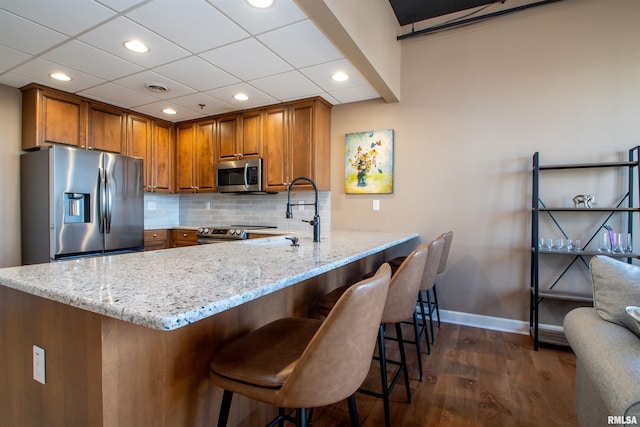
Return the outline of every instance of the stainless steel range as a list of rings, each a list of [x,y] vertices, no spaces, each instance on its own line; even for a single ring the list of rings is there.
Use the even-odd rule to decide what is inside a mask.
[[[222,243],[237,240],[244,240],[248,238],[248,230],[253,230],[271,228],[277,228],[274,226],[261,226],[239,225],[233,225],[229,226],[199,227],[196,233],[199,245],[204,244]]]

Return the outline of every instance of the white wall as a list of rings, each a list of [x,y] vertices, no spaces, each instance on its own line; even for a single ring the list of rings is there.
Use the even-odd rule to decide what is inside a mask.
[[[0,208],[0,267],[5,267],[21,265],[20,221],[19,164],[21,133],[20,125],[21,121],[21,93],[19,89],[13,88],[0,84]]]
[[[528,320],[530,239],[531,155],[539,150],[545,163],[615,160],[640,141],[640,3],[636,0],[566,0],[459,29],[402,41],[402,101],[391,105],[378,100],[333,107],[332,117],[332,229],[370,229],[419,231],[424,242],[451,228],[455,233],[448,271],[439,289],[440,307],[450,310],[521,320]],[[390,195],[345,195],[344,190],[344,133],[395,128],[395,164],[394,193]],[[579,180],[563,190],[572,196],[587,191]],[[381,200],[380,212],[371,211],[372,198]]]

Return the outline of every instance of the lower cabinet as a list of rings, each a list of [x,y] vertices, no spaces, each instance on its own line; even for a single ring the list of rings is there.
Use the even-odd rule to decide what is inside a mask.
[[[170,247],[173,248],[180,247],[198,245],[197,241],[196,230],[174,229],[171,232]]]
[[[144,230],[144,251],[154,250],[165,249],[169,248],[169,235],[168,230],[164,229],[157,230]]]

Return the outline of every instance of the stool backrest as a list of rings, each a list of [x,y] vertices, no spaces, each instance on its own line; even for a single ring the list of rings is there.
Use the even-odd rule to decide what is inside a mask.
[[[342,295],[304,351],[293,371],[278,393],[285,401],[279,402],[280,406],[287,407],[286,396],[295,396],[295,407],[317,407],[331,404],[351,396],[363,382],[369,371],[391,277],[391,269],[386,262],[378,270],[375,275],[353,285]]]
[[[442,256],[444,248],[446,244],[443,236],[439,236],[428,244],[428,256],[425,264],[425,268],[421,284],[420,290],[430,290],[434,286]]]
[[[406,257],[391,279],[389,290],[381,323],[397,323],[410,318],[415,308],[416,299],[420,288],[427,258],[428,250],[427,245],[421,244]]]
[[[444,240],[444,245],[437,272],[438,276],[445,271],[447,264],[448,257],[452,242],[453,236],[453,231],[449,231],[440,235]]]

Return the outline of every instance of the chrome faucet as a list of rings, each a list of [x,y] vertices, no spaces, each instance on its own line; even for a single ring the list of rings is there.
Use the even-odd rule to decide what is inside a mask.
[[[301,176],[292,180],[288,188],[287,207],[286,214],[286,218],[293,218],[292,210],[292,206],[290,200],[291,191],[295,183],[300,180],[305,180],[309,182],[312,186],[315,192],[315,214],[312,220],[301,220],[304,222],[308,222],[313,228],[313,242],[320,242],[320,220],[319,211],[318,192],[316,184],[308,177]],[[304,205],[311,205],[309,204],[301,204]]]

